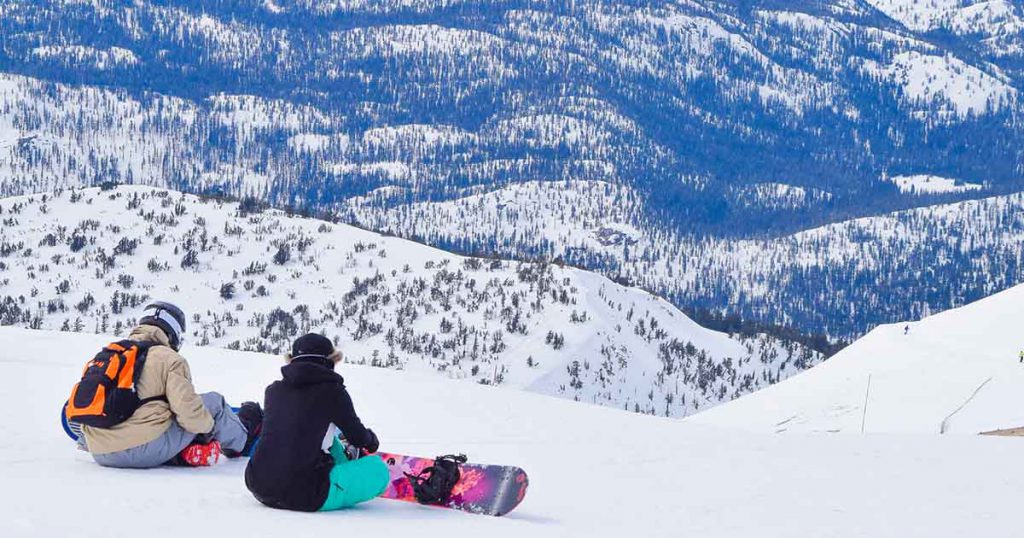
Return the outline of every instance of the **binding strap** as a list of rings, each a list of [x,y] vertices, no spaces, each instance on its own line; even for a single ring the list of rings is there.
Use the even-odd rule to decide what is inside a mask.
[[[434,464],[422,470],[415,475],[408,473],[404,473],[411,484],[416,498],[421,504],[434,505],[443,505],[448,503],[453,489],[461,477],[460,465],[467,462],[467,457],[461,453],[460,455],[446,455],[435,458]]]

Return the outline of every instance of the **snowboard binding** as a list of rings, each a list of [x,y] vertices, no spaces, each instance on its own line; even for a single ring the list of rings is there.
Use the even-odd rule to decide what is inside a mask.
[[[434,463],[417,474],[404,473],[412,486],[417,501],[422,504],[431,505],[443,505],[448,503],[453,489],[461,477],[460,465],[467,463],[467,457],[461,453],[460,455],[446,455],[435,458]]]

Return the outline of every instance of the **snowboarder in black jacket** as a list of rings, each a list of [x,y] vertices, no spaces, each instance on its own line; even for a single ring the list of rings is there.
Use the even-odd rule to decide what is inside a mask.
[[[371,455],[377,451],[379,443],[375,434],[364,426],[356,414],[342,377],[333,370],[342,357],[330,340],[319,334],[306,334],[295,341],[282,369],[282,378],[266,388],[261,437],[254,450],[245,472],[246,486],[260,502],[270,507],[304,511],[336,510],[369,500],[383,493],[389,480],[388,468],[378,456],[368,455],[351,461],[337,435],[338,428],[349,445]]]

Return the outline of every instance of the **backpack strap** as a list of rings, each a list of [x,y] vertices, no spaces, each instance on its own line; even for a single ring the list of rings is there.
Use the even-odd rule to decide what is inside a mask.
[[[109,345],[107,348],[113,351],[124,351],[134,346],[138,349],[135,361],[136,365],[133,374],[133,383],[137,384],[143,370],[150,350],[154,347],[162,346],[163,344],[152,342],[145,342],[125,339]],[[140,399],[139,406],[156,401],[168,402],[166,395],[161,395]]]

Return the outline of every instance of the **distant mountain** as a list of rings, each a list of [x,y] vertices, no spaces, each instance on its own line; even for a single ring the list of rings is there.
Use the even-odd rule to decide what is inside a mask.
[[[0,325],[124,335],[147,300],[166,299],[180,303],[188,315],[189,343],[282,354],[297,335],[318,330],[334,338],[350,363],[433,373],[484,384],[507,386],[649,414],[684,416],[769,385],[822,361],[822,355],[798,344],[763,334],[735,337],[703,328],[665,301],[638,289],[623,287],[592,273],[552,265],[461,257],[412,242],[318,220],[289,216],[251,202],[230,203],[145,187],[76,190],[0,200]]]
[[[652,238],[646,257],[696,244],[785,238],[811,228],[943,203],[1014,194],[1024,189],[1024,100],[1024,10],[1018,2],[950,0],[645,1],[460,0],[318,1],[64,0],[0,4],[0,114],[0,194],[13,195],[109,182],[152,184],[197,193],[251,196],[307,212],[339,212],[352,222],[424,236],[391,219],[430,203],[452,203],[541,183],[559,199],[575,198],[572,184],[610,185],[631,197],[625,207],[606,207],[624,227],[601,231],[601,242],[619,242],[632,229]],[[852,311],[863,313],[891,306],[891,311],[851,316],[832,305],[815,314],[793,297],[819,293],[804,288],[781,297],[788,313],[764,307],[743,288],[725,284],[728,293],[694,292],[688,281],[701,276],[687,263],[647,277],[647,263],[611,259],[599,250],[566,256],[574,263],[643,284],[693,312],[704,309],[839,338],[859,334],[877,323],[947,308],[1024,278],[1018,264],[993,266],[983,286],[969,281],[973,266],[998,253],[980,248],[980,256],[922,259],[921,266],[940,268],[941,276],[913,278],[903,286],[867,280],[850,265],[835,269],[820,294],[835,297],[854,281],[866,297],[850,297]],[[465,250],[530,258],[546,256],[526,234],[510,241],[498,230],[494,236],[468,242]],[[447,233],[460,243],[480,231],[468,228]],[[785,270],[778,278],[799,284],[806,275]],[[715,266],[731,280],[747,278],[729,266]],[[426,230],[453,226],[446,221],[420,223]],[[915,230],[910,243],[930,241]],[[884,262],[900,265],[893,251]]]
[[[823,364],[773,387],[694,417],[694,421],[761,431],[871,433],[972,434],[1024,426],[1024,367],[1018,358],[1024,350],[1020,329],[1024,319],[1024,286],[1019,286],[965,306],[912,323],[879,327]]]
[[[531,182],[449,201],[406,204],[378,212],[371,197],[351,199],[349,211],[353,219],[365,225],[462,252],[496,252],[511,256],[526,253],[542,259],[558,259],[586,267],[597,267],[617,281],[656,290],[703,323],[734,324],[716,313],[800,328],[809,333],[852,339],[869,327],[902,319],[915,319],[976,300],[1016,284],[1024,277],[1020,246],[1024,241],[1024,194],[1015,194],[918,208],[840,222],[768,239],[731,239],[700,237],[645,226],[631,218],[648,203],[639,193],[622,186],[598,182]],[[777,187],[750,192],[759,203],[777,205],[800,204],[820,194]],[[916,178],[918,187],[957,188],[953,183],[935,178]]]

